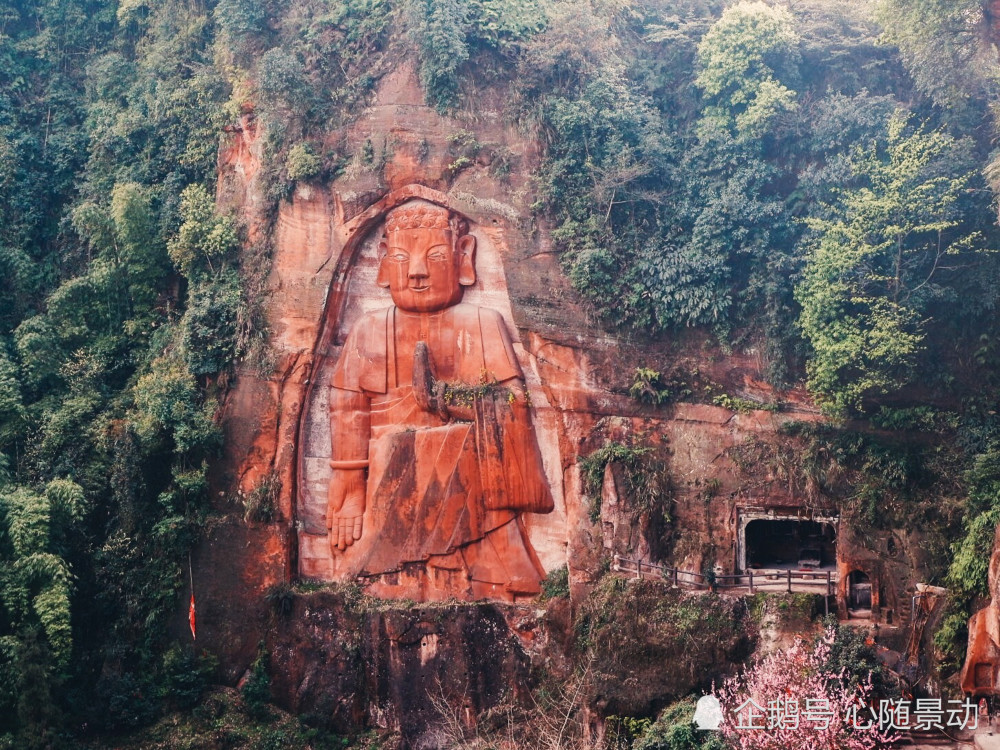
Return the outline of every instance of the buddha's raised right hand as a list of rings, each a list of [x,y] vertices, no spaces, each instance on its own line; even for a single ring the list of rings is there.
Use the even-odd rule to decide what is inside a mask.
[[[334,554],[345,549],[361,538],[366,500],[366,492],[365,469],[334,469],[329,486],[327,517],[326,523],[331,550]]]

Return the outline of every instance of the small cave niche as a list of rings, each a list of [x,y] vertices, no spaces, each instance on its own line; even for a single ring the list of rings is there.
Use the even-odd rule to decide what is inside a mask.
[[[855,614],[862,612],[870,612],[872,605],[872,585],[869,577],[864,571],[856,570],[850,573],[848,577],[848,596],[847,607],[849,612]]]
[[[974,665],[974,686],[977,688],[993,688],[995,680],[995,672],[993,663],[983,662],[979,662]]]
[[[808,520],[788,519],[756,519],[749,522],[745,529],[745,543],[747,567],[752,569],[805,570],[834,570],[836,561],[836,531],[831,524]]]

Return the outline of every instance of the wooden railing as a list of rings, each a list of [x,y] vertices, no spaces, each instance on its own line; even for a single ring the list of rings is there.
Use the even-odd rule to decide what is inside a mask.
[[[828,613],[829,599],[834,593],[834,585],[839,580],[836,571],[778,570],[748,570],[745,574],[725,575],[709,575],[625,558],[615,555],[613,570],[638,578],[655,578],[667,581],[678,587],[686,587],[698,590],[729,590],[742,589],[752,594],[760,590],[770,591],[779,590],[793,591],[793,582],[797,590],[817,588],[817,593],[825,593],[826,607]]]

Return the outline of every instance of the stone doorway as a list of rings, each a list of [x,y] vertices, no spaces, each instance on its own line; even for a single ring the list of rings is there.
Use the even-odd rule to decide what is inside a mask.
[[[836,527],[832,519],[805,519],[797,517],[766,516],[745,518],[741,524],[738,542],[738,563],[742,572],[750,570],[789,570],[834,571],[836,567],[837,552],[836,543]]]
[[[856,570],[850,573],[848,580],[848,599],[847,604],[849,615],[856,616],[870,613],[872,608],[872,585],[869,577],[865,572]]]

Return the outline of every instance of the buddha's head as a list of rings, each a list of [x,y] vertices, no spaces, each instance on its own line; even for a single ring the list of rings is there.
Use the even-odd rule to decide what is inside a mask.
[[[468,232],[468,223],[444,207],[422,200],[411,200],[391,210],[386,217],[384,235],[379,246],[380,261],[377,283],[390,291],[394,303],[400,309],[413,312],[433,312],[455,305],[461,300],[464,286],[472,286],[476,279],[474,266],[476,241]]]

